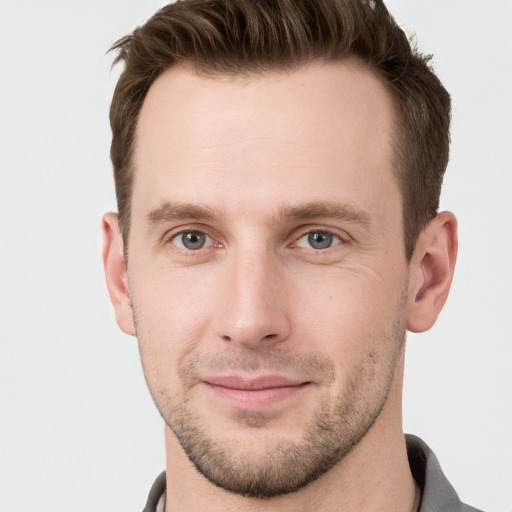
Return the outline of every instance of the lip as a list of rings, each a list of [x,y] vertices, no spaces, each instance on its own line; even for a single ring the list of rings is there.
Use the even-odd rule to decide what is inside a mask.
[[[281,376],[272,375],[268,376],[262,376],[255,378],[247,378],[234,375],[228,376],[216,376],[205,379],[205,383],[216,397],[221,399],[230,405],[242,409],[263,409],[283,401],[301,392],[304,388],[308,386],[309,382],[300,381]]]

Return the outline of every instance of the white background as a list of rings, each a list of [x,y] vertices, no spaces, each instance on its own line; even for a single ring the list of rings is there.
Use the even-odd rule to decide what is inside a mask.
[[[115,208],[109,153],[108,107],[118,70],[110,73],[111,55],[104,56],[111,43],[145,20],[163,2],[154,0],[62,1],[0,0],[0,512],[78,512],[142,510],[151,482],[164,467],[163,426],[148,394],[139,365],[136,341],[118,331],[103,280],[100,227],[101,213]],[[457,214],[460,224],[460,256],[451,296],[434,330],[409,338],[405,390],[405,429],[423,437],[436,452],[449,479],[466,502],[493,512],[512,511],[512,2],[508,0],[392,0],[388,6],[409,34],[415,30],[420,48],[435,55],[434,66],[453,97],[454,114],[452,154],[441,205]]]

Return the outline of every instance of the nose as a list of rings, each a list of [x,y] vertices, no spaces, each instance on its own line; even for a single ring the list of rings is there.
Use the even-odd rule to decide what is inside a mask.
[[[224,269],[224,279],[225,287],[222,293],[222,299],[217,309],[216,326],[218,335],[225,342],[233,343],[248,348],[256,348],[273,345],[288,339],[290,332],[290,325],[289,304],[284,272],[276,258],[268,254],[259,254],[243,255],[239,253],[234,254]]]

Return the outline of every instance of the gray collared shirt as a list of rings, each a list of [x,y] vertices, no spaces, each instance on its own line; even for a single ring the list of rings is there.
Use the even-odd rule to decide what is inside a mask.
[[[436,457],[429,447],[418,437],[407,434],[406,439],[409,462],[412,474],[421,489],[422,495],[421,503],[418,512],[483,512],[477,509],[462,503],[457,494],[443,473]],[[153,485],[143,512],[164,512],[166,483],[165,472],[162,472]]]

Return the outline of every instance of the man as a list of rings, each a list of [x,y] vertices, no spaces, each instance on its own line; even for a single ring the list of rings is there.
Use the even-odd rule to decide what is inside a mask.
[[[120,329],[138,338],[143,369],[153,399],[166,424],[166,471],[154,484],[145,511],[251,510],[472,511],[460,502],[427,446],[416,437],[404,438],[401,423],[401,398],[406,330],[422,333],[433,325],[448,296],[457,252],[456,219],[450,212],[438,212],[439,193],[448,158],[450,105],[448,93],[379,1],[347,0],[292,1],[187,0],[168,6],[115,46],[126,66],[115,91],[111,111],[113,161],[119,213],[104,215],[104,260],[109,290]]]

